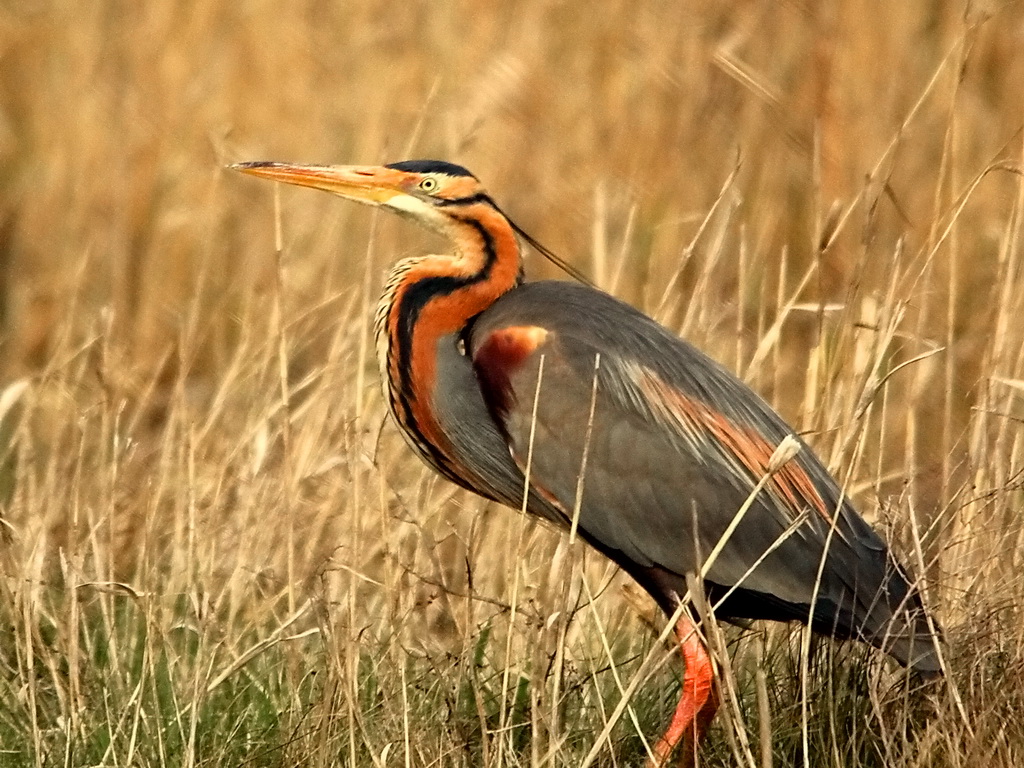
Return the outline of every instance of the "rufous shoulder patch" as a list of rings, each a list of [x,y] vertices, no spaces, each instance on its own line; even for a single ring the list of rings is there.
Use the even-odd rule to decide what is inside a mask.
[[[502,418],[508,413],[516,399],[511,387],[511,377],[519,368],[548,338],[550,333],[547,329],[537,326],[509,326],[491,332],[473,355],[473,362],[479,378],[484,398],[496,416]]]

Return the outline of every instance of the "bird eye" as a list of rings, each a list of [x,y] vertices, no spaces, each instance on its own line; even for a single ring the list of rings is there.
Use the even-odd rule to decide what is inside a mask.
[[[436,191],[438,187],[438,183],[436,179],[432,177],[426,177],[419,182],[418,187],[423,191],[429,193]]]

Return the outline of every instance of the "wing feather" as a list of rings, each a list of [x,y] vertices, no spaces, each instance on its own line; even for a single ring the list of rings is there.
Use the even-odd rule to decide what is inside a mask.
[[[579,530],[586,538],[629,569],[653,568],[681,575],[698,570],[762,475],[776,446],[792,431],[767,404],[723,368],[631,307],[592,289],[565,283],[533,283],[517,290],[485,312],[472,327],[468,345],[487,401],[517,463],[523,468],[533,434],[530,483],[565,512],[580,506]],[[793,606],[809,605],[823,558],[817,605],[830,620],[851,625],[842,631],[862,635],[909,628],[909,618],[896,626],[891,617],[908,599],[910,589],[881,539],[856,513],[812,450],[804,444],[801,451],[766,485],[711,568],[708,580],[724,587],[737,586]],[[794,521],[802,521],[772,553],[764,554],[794,527]]]

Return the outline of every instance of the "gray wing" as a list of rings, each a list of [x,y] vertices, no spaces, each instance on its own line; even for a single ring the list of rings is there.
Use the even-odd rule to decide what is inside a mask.
[[[699,569],[761,477],[777,444],[792,431],[756,394],[713,361],[631,307],[603,293],[571,283],[530,283],[503,298],[477,320],[470,332],[469,349],[487,405],[521,470],[530,462],[530,484],[568,519],[579,505],[579,529],[588,540],[626,568],[665,603],[664,591]],[[844,499],[836,483],[806,444],[798,455],[766,484],[706,576],[719,595],[738,586],[723,616],[809,620],[819,631],[865,639],[923,670],[935,661],[918,613],[921,604],[882,541]],[[818,589],[813,615],[809,613],[816,582]]]

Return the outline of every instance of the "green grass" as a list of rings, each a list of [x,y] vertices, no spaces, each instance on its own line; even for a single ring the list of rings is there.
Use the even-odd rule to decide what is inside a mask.
[[[75,606],[46,589],[30,628],[4,604],[3,744],[0,765],[305,765],[401,763],[469,766],[489,764],[532,765],[553,742],[558,745],[557,764],[579,764],[589,750],[616,699],[615,673],[630,678],[648,648],[635,637],[610,637],[623,656],[613,660],[572,650],[555,694],[551,664],[519,664],[507,680],[503,643],[484,625],[463,653],[415,654],[394,636],[382,637],[336,623],[330,607],[309,605],[288,619],[239,630],[213,612],[199,615],[187,599],[164,605],[152,598],[83,589]],[[730,631],[728,644],[733,656],[739,718],[716,725],[703,755],[707,765],[734,765],[746,752],[757,765],[766,765],[760,740],[767,732],[774,765],[802,765],[805,738],[809,765],[956,765],[1010,751],[1023,735],[1019,717],[1024,668],[978,638],[951,637],[951,647],[972,649],[969,662],[954,655],[949,662],[958,671],[951,682],[962,696],[967,720],[962,722],[943,694],[907,695],[905,686],[865,648],[819,642],[812,649],[805,726],[801,707],[800,666],[787,632]],[[674,704],[678,688],[675,669],[664,666],[632,701],[637,723],[643,733],[655,732]],[[625,720],[613,730],[614,757],[604,753],[596,765],[635,765],[646,754],[638,731]],[[73,638],[65,633],[70,621],[78,628]],[[735,722],[747,729],[739,742]]]

